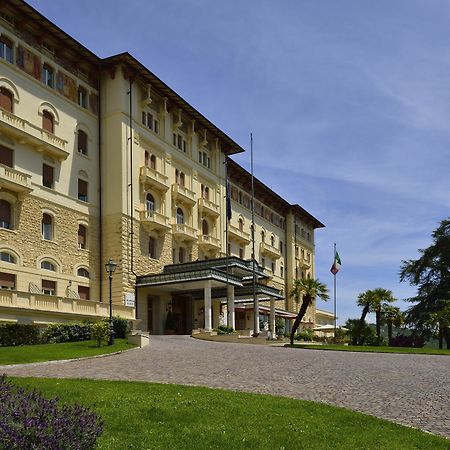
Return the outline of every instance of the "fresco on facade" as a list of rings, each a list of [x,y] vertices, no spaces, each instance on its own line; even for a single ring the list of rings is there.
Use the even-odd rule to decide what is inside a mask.
[[[19,45],[17,49],[16,65],[28,74],[39,80],[41,79],[41,62],[40,57],[34,54],[27,49]]]
[[[77,100],[77,85],[74,79],[73,79],[62,72],[58,71],[56,78],[56,88],[59,93],[63,95],[71,101],[76,102]]]

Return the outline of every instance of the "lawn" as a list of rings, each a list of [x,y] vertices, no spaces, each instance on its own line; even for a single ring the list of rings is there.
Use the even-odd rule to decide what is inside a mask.
[[[347,410],[321,404],[274,396],[240,393],[206,388],[131,382],[55,379],[13,378],[14,383],[30,389],[35,387],[47,397],[57,396],[63,401],[71,403],[80,402],[93,408],[104,419],[104,432],[99,441],[100,449],[228,449],[378,449],[406,449],[449,449],[450,442],[442,438],[376,418]]]
[[[445,349],[441,350],[433,348],[420,348],[398,347],[376,346],[372,346],[332,345],[334,344],[327,345],[323,345],[303,343],[295,343],[293,347],[298,348],[320,350],[346,351],[359,352],[393,353],[410,354],[446,355],[450,355],[450,350]],[[291,347],[291,344],[286,344],[286,347]]]
[[[20,364],[56,360],[60,360],[93,356],[131,349],[135,346],[128,343],[126,339],[116,339],[114,346],[103,345],[98,347],[96,341],[68,342],[70,343],[32,345],[9,347],[0,347],[0,365]]]

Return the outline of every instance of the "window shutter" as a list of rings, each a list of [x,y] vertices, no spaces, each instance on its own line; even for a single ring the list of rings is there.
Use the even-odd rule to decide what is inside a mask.
[[[46,289],[56,291],[56,282],[54,281],[46,280],[42,280],[42,289]]]
[[[3,88],[0,88],[0,108],[12,113],[13,111],[13,95],[10,91],[5,88],[1,87]]]
[[[1,146],[0,147],[0,163],[7,166],[12,168],[13,166],[13,150],[9,148]]]
[[[54,169],[53,167],[46,164],[43,164],[43,185],[47,187],[52,188],[53,187],[54,175]]]
[[[2,273],[0,271],[0,287],[2,288],[11,289],[15,289],[15,276],[14,274]]]
[[[80,299],[85,300],[89,300],[90,298],[90,288],[85,286],[78,286],[78,292]]]
[[[78,132],[78,151],[79,151],[84,154],[88,153],[87,152],[87,135],[84,131],[80,130]]]
[[[53,134],[54,132],[54,121],[53,117],[49,112],[44,110],[43,113],[43,117],[42,128],[46,131]]]
[[[11,204],[4,200],[0,200],[0,222],[5,222],[9,224],[11,221]]]
[[[88,185],[87,181],[80,179],[78,179],[78,195],[79,199],[81,199],[87,201],[88,189]]]

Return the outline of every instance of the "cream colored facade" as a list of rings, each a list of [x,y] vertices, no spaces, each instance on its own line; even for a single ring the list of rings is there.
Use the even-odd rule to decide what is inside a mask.
[[[0,319],[42,323],[108,316],[108,280],[104,265],[110,257],[119,264],[113,278],[114,313],[137,320],[137,327],[163,333],[165,312],[170,308],[172,293],[167,289],[136,289],[136,278],[162,272],[164,267],[176,263],[219,258],[227,253],[226,220],[226,160],[231,188],[232,216],[228,231],[229,254],[248,260],[252,257],[251,214],[248,192],[249,174],[228,157],[244,150],[127,53],[101,60],[45,19],[38,19],[35,10],[19,0],[8,0],[0,16],[0,86],[2,98],[0,114],[0,145],[3,150],[0,168],[0,198],[2,202],[0,236],[0,272],[4,290],[0,288]],[[276,302],[276,309],[295,312],[297,308],[288,295],[294,277],[314,276],[314,229],[324,225],[296,204],[292,206],[256,179],[255,200],[255,258],[269,276],[267,284],[280,290],[286,298]],[[228,307],[214,299],[212,325],[217,326]],[[194,322],[199,321],[201,306],[194,302],[190,307]],[[306,314],[307,322],[315,323],[315,307]],[[50,185],[46,174],[50,170],[53,174]],[[200,323],[193,323],[191,328],[201,328]],[[151,297],[159,300],[150,307]],[[54,129],[48,131],[49,119]],[[8,220],[3,218],[9,208]]]

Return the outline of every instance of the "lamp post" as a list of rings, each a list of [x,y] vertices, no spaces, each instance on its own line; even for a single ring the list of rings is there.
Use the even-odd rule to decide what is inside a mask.
[[[106,272],[109,273],[109,336],[108,345],[114,345],[114,329],[113,325],[112,304],[112,275],[116,269],[117,265],[111,257],[105,265]]]

